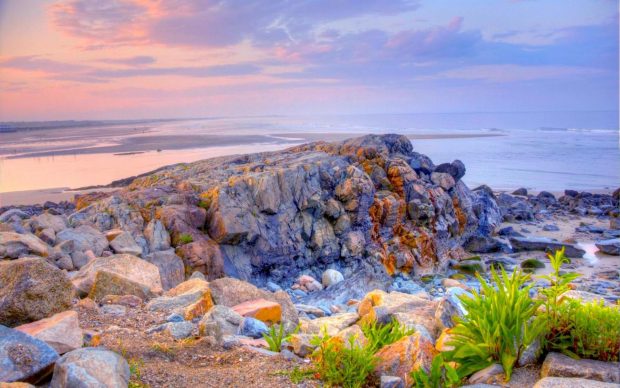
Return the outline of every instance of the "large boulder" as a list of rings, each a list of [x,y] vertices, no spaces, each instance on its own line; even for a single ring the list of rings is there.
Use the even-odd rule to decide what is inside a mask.
[[[149,251],[153,252],[160,251],[164,251],[170,249],[171,245],[171,241],[170,236],[163,224],[160,220],[152,219],[147,225],[144,231],[144,234],[149,246]]]
[[[62,216],[45,212],[33,217],[32,217],[30,221],[31,227],[35,232],[41,230],[50,229],[57,233],[67,228],[68,226],[66,219]]]
[[[65,272],[48,263],[44,259],[37,257],[28,257],[10,261],[0,261],[0,325],[15,326],[46,318],[56,313],[70,309],[73,292],[72,284]]]
[[[72,280],[79,293],[83,295],[88,295],[94,299],[100,299],[108,295],[134,295],[144,299],[149,299],[162,293],[163,291],[158,267],[133,255],[125,254],[118,254],[106,257],[100,257],[90,262],[80,270]]]
[[[612,383],[620,384],[620,363],[616,362],[605,362],[601,361],[584,359],[576,360],[559,353],[549,353],[544,360],[541,371],[541,377],[574,377],[595,380]]]
[[[64,241],[73,241],[75,245],[75,249],[79,251],[86,251],[91,250],[96,256],[100,256],[107,247],[108,249],[108,241],[103,233],[91,226],[87,225],[81,225],[73,229],[71,228],[63,230],[56,234],[57,243],[60,243]]]
[[[44,342],[22,332],[0,325],[0,382],[6,382],[8,383],[20,381],[32,383],[38,383],[51,372],[58,357],[58,355],[54,349]]]
[[[161,279],[162,286],[165,291],[175,287],[185,280],[185,269],[182,259],[171,249],[167,250],[155,251],[145,256],[144,259],[158,267]]]
[[[58,354],[63,354],[83,346],[83,332],[79,325],[78,316],[77,312],[72,310],[68,310],[38,321],[22,325],[15,328],[17,330],[32,336],[43,341],[52,347]]]
[[[20,234],[13,232],[0,232],[0,259],[7,258],[14,259],[31,254],[44,257],[48,256],[49,248],[47,244],[35,235],[29,234]]]
[[[170,314],[174,313],[182,315],[187,320],[202,316],[210,310],[214,305],[209,284],[204,280],[197,278],[192,278],[167,291],[163,296],[152,299],[146,306],[148,310],[155,311],[162,311]]]
[[[50,384],[50,388],[83,387],[120,388],[127,387],[130,379],[130,369],[126,360],[119,355],[111,351],[101,348],[81,348],[68,353],[61,357],[56,363],[53,376]]]
[[[348,313],[344,313],[336,314],[326,317],[317,318],[309,321],[302,321],[301,327],[301,331],[306,334],[311,334],[318,335],[324,330],[328,335],[333,336],[356,323],[359,318],[359,314],[352,312]]]
[[[404,380],[407,386],[412,382],[410,374],[414,371],[422,369],[428,372],[430,369],[433,357],[438,353],[431,342],[418,333],[414,333],[413,335],[407,336],[392,344],[386,346],[379,350],[376,354],[378,360],[375,369],[375,374],[378,378],[383,375],[397,376]]]
[[[236,334],[243,319],[243,317],[229,307],[221,305],[216,305],[205,314],[199,323],[199,333],[203,336],[211,336],[220,341],[222,340],[223,336]]]
[[[285,325],[295,327],[299,320],[297,311],[288,294],[283,291],[278,291],[274,293],[259,289],[255,286],[249,283],[233,278],[221,278],[210,282],[210,288],[215,304],[231,307],[250,301],[260,299],[265,299],[279,304],[282,309],[282,320]]]
[[[251,317],[270,324],[274,324],[281,321],[282,311],[280,304],[275,302],[260,298],[260,299],[248,301],[232,307],[233,311],[244,317]]]
[[[533,388],[618,388],[618,384],[601,382],[599,381],[580,378],[556,377],[545,377],[538,381],[537,381]]]
[[[122,232],[112,239],[109,244],[112,248],[117,254],[122,254],[124,253],[139,256],[142,254],[143,250],[136,242],[132,236],[129,232]]]

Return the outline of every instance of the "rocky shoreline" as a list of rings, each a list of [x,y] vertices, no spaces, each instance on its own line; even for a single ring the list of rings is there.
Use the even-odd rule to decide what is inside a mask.
[[[525,189],[499,194],[486,186],[470,189],[461,180],[467,171],[461,161],[436,165],[426,156],[415,152],[407,137],[395,135],[371,135],[334,143],[316,142],[277,152],[224,157],[171,166],[137,178],[118,190],[76,196],[75,201],[0,208],[0,328],[7,333],[0,338],[0,381],[69,386],[76,380],[115,381],[119,387],[134,382],[152,386],[293,385],[281,372],[304,365],[311,349],[310,338],[326,326],[330,335],[348,337],[367,317],[394,319],[415,330],[416,350],[420,341],[440,351],[445,330],[453,327],[452,318],[466,314],[458,298],[462,293],[481,288],[474,274],[485,274],[490,268],[521,269],[542,275],[550,269],[544,252],[563,248],[572,261],[567,267],[582,274],[567,297],[589,300],[601,299],[611,306],[620,301],[620,189],[609,195],[566,190],[559,198],[545,191],[530,196]],[[377,385],[410,384],[411,359],[428,357],[400,341],[382,350],[375,376]],[[566,374],[560,358],[549,355],[542,367],[536,358],[524,364],[509,385],[547,387],[538,378],[580,377],[619,384],[620,375]],[[277,321],[290,332],[300,328],[280,354],[268,351],[262,336]],[[548,285],[534,275],[534,294]],[[26,360],[14,355],[16,346],[29,354]],[[237,381],[230,374],[232,370],[242,370]],[[142,373],[135,372],[137,359],[142,363]],[[98,371],[98,362],[110,367]],[[470,382],[497,382],[487,378]],[[618,368],[613,364],[596,368]]]

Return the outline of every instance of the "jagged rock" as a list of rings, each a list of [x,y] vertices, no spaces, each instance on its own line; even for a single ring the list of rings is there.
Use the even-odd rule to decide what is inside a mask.
[[[413,335],[407,336],[394,343],[384,347],[376,353],[377,361],[374,372],[377,377],[384,375],[398,376],[404,381],[407,386],[412,383],[411,376],[411,372],[421,369],[430,371],[432,360],[437,353],[432,343],[418,333],[414,333]]]
[[[232,310],[244,317],[251,317],[270,324],[274,324],[281,321],[282,311],[280,304],[275,302],[269,301],[261,298],[259,299],[248,301],[232,307]]]
[[[465,308],[460,299],[460,296],[470,294],[460,287],[452,287],[447,289],[445,294],[438,304],[435,314],[435,318],[446,328],[452,328],[454,325],[454,317],[464,317],[467,313]]]
[[[43,229],[36,232],[36,236],[40,239],[45,243],[49,245],[53,245],[55,244],[56,236],[54,230],[50,228],[46,228],[48,229]]]
[[[528,194],[528,192],[526,188],[520,188],[516,190],[511,194],[515,195],[522,196],[527,196]]]
[[[113,304],[120,305],[132,308],[138,307],[142,305],[143,301],[142,299],[134,295],[107,295],[100,300],[101,304]]]
[[[46,243],[39,238],[31,234],[21,234],[13,232],[0,232],[0,259],[7,258],[13,259],[25,256],[31,254],[44,257],[48,256],[49,248]]]
[[[289,337],[289,341],[287,345],[297,356],[304,358],[312,354],[316,346],[311,343],[313,336],[306,334],[298,334],[293,334]]]
[[[516,197],[503,193],[497,197],[497,203],[499,206],[504,221],[510,222],[513,221],[530,221],[534,219],[534,210],[532,205],[525,199],[520,197]]]
[[[0,261],[0,325],[14,326],[39,320],[70,308],[73,288],[66,273],[48,263],[44,259],[37,257],[29,257],[10,261]]]
[[[289,296],[286,292],[280,291],[273,293],[260,289],[249,283],[233,278],[220,278],[209,283],[214,302],[218,305],[223,305],[228,307],[232,307],[248,301],[259,299],[265,299],[280,304],[282,311],[282,320],[288,330],[297,326],[299,319],[296,309]]]
[[[362,348],[368,345],[368,340],[365,335],[360,326],[355,324],[344,329],[338,332],[334,337],[340,339],[345,347],[350,348],[350,341],[352,341],[354,346]]]
[[[101,348],[82,348],[70,352],[61,357],[56,363],[52,380],[49,388],[79,387],[99,387],[114,388],[127,387],[130,376],[130,369],[126,360],[119,355],[111,351]]]
[[[145,238],[147,239],[149,247],[149,251],[153,252],[160,251],[164,251],[170,249],[171,245],[171,241],[170,236],[163,224],[160,220],[152,219],[147,225],[144,231]]]
[[[88,225],[81,225],[73,229],[66,229],[57,233],[56,238],[58,243],[70,240],[74,241],[75,249],[79,251],[86,251],[91,250],[97,256],[101,256],[104,250],[108,248],[108,242],[105,236],[98,230]]]
[[[620,256],[620,238],[615,238],[617,239],[612,239],[597,241],[595,245],[600,251],[607,254],[616,256]]]
[[[75,311],[69,310],[38,321],[22,325],[15,328],[15,329],[43,341],[53,348],[59,354],[63,354],[83,346],[83,334],[78,321],[78,315]]]
[[[37,384],[50,373],[59,355],[54,349],[44,342],[22,332],[0,325],[0,381],[9,383],[19,381]]]
[[[202,316],[210,310],[214,305],[209,284],[205,280],[194,278],[186,281],[167,291],[163,296],[153,299],[147,304],[146,309],[153,311],[161,311],[169,313],[176,313],[185,317],[185,319],[190,320],[198,316]]]
[[[125,254],[118,254],[106,257],[100,257],[90,262],[80,270],[72,280],[75,287],[81,295],[88,295],[94,299],[100,299],[108,295],[135,295],[143,299],[149,299],[163,293],[158,267],[133,255]]]
[[[29,218],[29,215],[20,209],[14,208],[6,211],[1,214],[0,215],[0,223],[8,223],[12,221],[20,221],[20,220]]]
[[[601,361],[584,359],[576,360],[559,353],[549,353],[546,357],[541,370],[541,377],[575,377],[595,380],[613,383],[620,384],[620,363],[616,362],[605,362]]]
[[[494,238],[490,236],[478,235],[474,235],[465,243],[464,248],[468,251],[474,253],[481,253],[504,252],[510,252],[510,249],[506,243],[498,239]]]
[[[183,262],[180,257],[175,254],[174,250],[170,249],[169,250],[157,251],[150,253],[143,258],[150,263],[158,267],[160,275],[163,290],[168,290],[175,287],[184,281],[185,277],[185,268]]]
[[[142,249],[136,242],[130,233],[126,232],[122,232],[116,236],[110,241],[110,245],[116,254],[128,254],[138,256],[142,255]]]
[[[517,251],[555,251],[565,247],[565,256],[573,258],[581,258],[585,253],[585,251],[572,244],[561,242],[547,238],[541,237],[510,237],[509,240],[513,248]]]
[[[579,378],[555,377],[545,377],[538,381],[537,381],[533,388],[617,388],[619,384],[611,383],[607,383],[594,380]]]
[[[445,190],[449,190],[451,189],[455,186],[455,182],[456,183],[454,179],[450,174],[446,173],[437,172],[433,172],[431,175],[431,181]]]
[[[187,338],[191,336],[195,328],[194,323],[187,321],[183,321],[179,322],[170,322],[166,324],[166,328],[164,330],[167,334],[171,336],[175,340],[179,340]]]
[[[201,238],[200,240],[185,244],[178,248],[176,252],[183,260],[185,267],[191,271],[198,271],[206,275],[210,279],[216,279],[224,275],[224,264],[220,249],[212,240]]]
[[[317,280],[310,276],[306,275],[301,275],[297,280],[296,285],[297,285],[303,290],[307,292],[310,292],[319,291],[323,289],[323,285],[317,281]]]
[[[405,388],[405,384],[402,378],[401,378],[397,376],[392,376],[382,375],[380,378],[380,388]]]
[[[447,173],[451,175],[454,181],[458,181],[465,175],[466,171],[465,165],[459,160],[455,160],[451,163],[444,163],[439,165],[434,169],[434,173]]]

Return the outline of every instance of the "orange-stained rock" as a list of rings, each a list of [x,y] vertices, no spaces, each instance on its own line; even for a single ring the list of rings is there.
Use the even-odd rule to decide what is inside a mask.
[[[267,323],[275,323],[280,322],[282,315],[282,309],[280,304],[264,299],[257,299],[242,303],[232,307],[233,310],[242,316],[247,317],[252,317]]]
[[[209,292],[205,292],[201,299],[192,304],[184,308],[184,316],[185,320],[190,320],[204,316],[210,309],[214,306],[213,301]]]
[[[392,292],[388,293],[381,290],[373,290],[367,294],[360,303],[358,307],[358,313],[360,317],[360,324],[370,323],[378,319],[381,321],[385,318],[394,315],[395,313],[414,312],[419,309],[428,307],[429,308],[434,307],[433,302],[428,299],[428,295],[424,292],[414,295],[397,292]],[[376,307],[382,307],[379,309]]]
[[[454,350],[454,346],[451,346],[447,344],[452,340],[451,329],[447,328],[442,331],[442,332],[437,339],[435,345],[436,350],[440,351],[441,352]]]
[[[408,387],[411,383],[410,373],[423,368],[428,371],[430,369],[433,357],[438,353],[431,342],[417,332],[412,335],[405,337],[398,341],[379,350],[376,354],[378,360],[375,369],[375,374],[378,378],[382,375],[398,376],[403,379]]]
[[[69,310],[54,315],[48,318],[22,325],[14,329],[32,336],[40,340],[45,342],[60,354],[63,354],[72,350],[82,347],[83,341],[83,336],[81,328],[79,327],[78,314],[74,310]]]
[[[364,347],[368,344],[368,340],[359,325],[353,325],[340,331],[334,338],[340,338],[343,342],[346,347],[349,347],[351,338],[353,338],[353,344],[359,347]]]

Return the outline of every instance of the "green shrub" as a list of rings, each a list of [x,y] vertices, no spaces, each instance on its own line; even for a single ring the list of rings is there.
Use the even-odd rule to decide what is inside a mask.
[[[532,258],[523,261],[520,265],[522,269],[527,270],[533,270],[543,268],[545,268],[545,264],[540,261],[536,259]]]
[[[193,237],[189,234],[184,233],[179,236],[179,245],[184,245],[193,242]]]
[[[460,386],[460,381],[461,381],[455,368],[448,363],[445,362],[442,354],[438,354],[433,359],[431,366],[431,370],[427,372],[422,368],[410,373],[413,381],[413,387],[420,388],[451,388]]]
[[[616,307],[605,307],[602,301],[583,304],[576,300],[560,300],[560,296],[571,288],[569,284],[580,275],[573,273],[561,273],[562,264],[570,262],[564,255],[564,247],[552,255],[548,255],[553,269],[553,273],[540,277],[550,282],[550,286],[540,291],[544,295],[545,311],[541,316],[546,325],[544,340],[544,345],[547,351],[558,351],[575,358],[581,357],[609,361],[619,361],[620,345],[620,310]]]
[[[338,337],[331,337],[324,332],[320,336],[316,336],[312,339],[312,343],[316,348],[313,354],[314,370],[316,375],[328,386],[340,386],[346,388],[357,388],[365,386],[369,375],[374,369],[377,360],[374,354],[368,346],[362,347],[355,343],[355,337],[351,336],[346,344]]]
[[[567,300],[559,305],[554,312],[554,325],[546,337],[547,350],[559,351],[574,358],[586,358],[604,361],[620,361],[620,308],[604,305],[604,301],[592,302],[583,304],[577,300]]]
[[[532,343],[541,333],[544,328],[543,322],[533,319],[539,303],[532,300],[528,294],[532,286],[524,286],[530,275],[516,271],[510,276],[502,269],[501,274],[492,269],[491,274],[495,287],[488,283],[479,274],[477,277],[481,285],[481,293],[474,291],[472,296],[462,295],[460,298],[468,314],[461,319],[457,319],[457,323],[451,332],[453,339],[448,343],[456,348],[446,354],[448,360],[457,362],[458,366],[457,371],[460,379],[497,362],[503,366],[507,379],[511,377],[513,367],[526,347]]]
[[[268,333],[263,333],[263,337],[269,345],[269,350],[276,352],[280,352],[282,343],[290,338],[291,335],[296,334],[299,330],[300,326],[298,325],[292,332],[287,335],[285,335],[284,325],[277,325],[278,327],[276,330],[276,325],[271,326]]]
[[[362,325],[362,330],[368,341],[368,346],[373,353],[375,353],[383,347],[397,341],[406,336],[413,334],[414,330],[408,328],[400,323],[395,318],[386,324],[380,324],[375,321]]]

